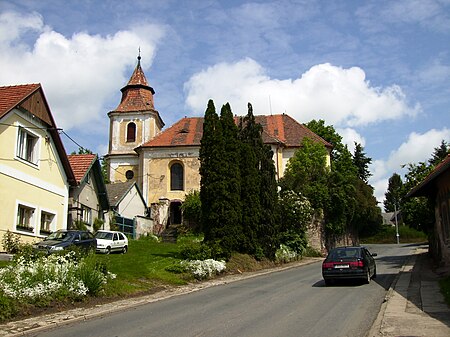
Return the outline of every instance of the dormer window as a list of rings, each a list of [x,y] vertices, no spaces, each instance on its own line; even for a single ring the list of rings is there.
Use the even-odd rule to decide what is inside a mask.
[[[129,122],[127,126],[126,141],[129,142],[135,142],[136,140],[136,124],[133,122]]]

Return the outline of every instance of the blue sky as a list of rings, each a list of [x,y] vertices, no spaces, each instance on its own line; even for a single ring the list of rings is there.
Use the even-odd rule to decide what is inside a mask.
[[[79,144],[103,155],[107,152],[109,125],[107,113],[117,107],[121,96],[120,90],[127,82],[137,62],[136,58],[140,47],[143,67],[150,85],[155,89],[155,106],[168,127],[183,116],[202,116],[209,98],[214,99],[217,108],[229,101],[235,114],[245,115],[247,102],[252,102],[256,114],[287,113],[301,122],[308,122],[312,119],[324,119],[327,125],[333,125],[352,149],[354,140],[361,143],[372,160],[370,180],[379,201],[383,199],[389,177],[395,172],[402,174],[401,165],[427,160],[442,140],[450,142],[450,0],[350,1],[169,1],[136,0],[106,1],[14,0],[0,2],[0,86],[41,82],[57,124]],[[69,153],[78,148],[72,141],[63,136],[66,149]]]

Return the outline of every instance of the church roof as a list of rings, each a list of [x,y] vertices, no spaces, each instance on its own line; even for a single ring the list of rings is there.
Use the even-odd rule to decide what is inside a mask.
[[[117,108],[113,112],[132,112],[147,111],[151,110],[156,111],[154,106],[153,95],[155,93],[154,89],[150,87],[142,68],[140,62],[141,57],[138,55],[138,62],[134,71],[130,78],[130,79],[126,86],[121,89],[122,95],[121,101]]]
[[[305,126],[286,114],[279,115],[256,115],[255,119],[263,128],[262,138],[264,143],[269,144],[279,144],[288,147],[299,147],[305,137],[311,138],[313,140],[321,143],[328,147],[332,147],[332,145],[314,133]],[[169,128],[162,132],[151,140],[141,146],[142,148],[149,147],[163,147],[186,146],[200,146],[200,142],[202,137],[203,127],[203,117],[185,117],[177,122]],[[240,117],[235,117],[236,124],[239,123]]]

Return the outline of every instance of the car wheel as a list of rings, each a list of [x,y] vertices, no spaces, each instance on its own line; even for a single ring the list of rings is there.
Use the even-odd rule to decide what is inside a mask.
[[[111,247],[107,247],[105,253],[106,254],[110,254],[111,252]]]
[[[369,284],[371,280],[370,273],[370,269],[368,268],[366,276],[366,279],[364,281],[365,284]]]
[[[124,246],[122,250],[122,254],[125,254],[127,251],[127,246]]]

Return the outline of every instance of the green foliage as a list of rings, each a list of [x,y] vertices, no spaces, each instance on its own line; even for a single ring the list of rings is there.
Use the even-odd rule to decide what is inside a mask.
[[[1,290],[0,292],[0,322],[11,318],[18,314],[20,311],[20,307],[17,302],[16,300],[6,296]]]
[[[361,238],[361,242],[365,244],[383,244],[396,243],[396,228],[393,226],[388,226],[384,225],[378,230],[376,234],[369,236]],[[427,240],[427,235],[421,231],[411,228],[407,226],[398,226],[400,243],[419,243],[423,242]]]
[[[298,255],[302,256],[305,251],[308,244],[307,239],[305,233],[301,233],[294,231],[288,231],[282,233],[280,239],[281,244],[283,244],[287,246]]]
[[[80,154],[90,154],[94,153],[90,150],[82,147],[80,147],[79,146],[78,151],[72,151],[71,155]]]
[[[327,151],[323,145],[315,142],[308,138],[305,138],[300,147],[289,161],[286,167],[283,179],[280,183],[283,190],[292,190],[305,196],[311,203],[313,208],[318,209],[324,208],[329,197],[328,192],[328,182],[329,170],[326,165]]]
[[[188,220],[190,224],[189,227],[196,228],[200,224],[201,216],[201,204],[200,191],[194,190],[186,194],[185,199],[181,207],[183,214],[184,219]]]
[[[417,185],[433,170],[433,166],[428,165],[421,161],[419,164],[408,164],[407,167],[408,171],[405,176],[405,182],[403,186],[403,197],[401,200],[400,206],[402,214],[402,221],[408,226],[429,233],[432,231],[435,220],[433,200],[424,197],[406,198],[406,194]]]
[[[442,160],[446,158],[446,157],[450,152],[450,144],[442,139],[440,146],[434,148],[434,151],[431,158],[428,161],[430,165],[435,166],[439,164]]]
[[[364,149],[361,144],[355,142],[355,148],[353,156],[353,163],[356,168],[358,173],[358,177],[366,183],[367,183],[369,178],[371,175],[368,166],[372,161],[372,159],[366,156],[365,152],[364,154]]]
[[[389,178],[387,193],[385,193],[384,208],[385,212],[394,212],[395,210],[399,210],[400,202],[404,196],[403,185],[402,179],[399,174],[395,173]]]
[[[201,221],[206,243],[216,251],[220,247],[222,256],[229,257],[234,251],[273,258],[277,245],[277,219],[276,215],[277,207],[277,187],[275,177],[275,170],[272,158],[273,154],[268,147],[264,146],[261,136],[262,129],[260,125],[256,124],[250,103],[248,115],[241,121],[239,130],[236,126],[229,104],[225,104],[221,110],[220,119],[216,114],[214,105],[211,100],[205,113],[200,152],[200,164],[201,186],[200,190],[201,210]]]
[[[108,275],[108,268],[105,262],[96,260],[95,255],[89,254],[80,264],[80,266],[77,271],[77,274],[79,278],[87,288],[90,295],[97,295],[103,288],[106,283],[106,279]]]
[[[2,240],[2,245],[6,252],[10,254],[14,254],[18,252],[21,248],[21,244],[20,235],[14,233],[8,230],[4,233]]]
[[[87,223],[81,220],[77,220],[73,222],[71,226],[71,229],[80,230],[87,230]]]
[[[356,205],[356,210],[351,222],[351,227],[361,236],[365,236],[374,235],[380,229],[382,222],[381,210],[378,206],[378,202],[374,196],[374,191],[372,187],[360,179],[356,181],[355,197]]]
[[[299,234],[305,232],[307,226],[310,222],[314,211],[307,198],[304,197],[299,193],[290,190],[286,190],[280,192],[279,209],[281,226],[280,231],[282,232],[294,232]]]
[[[94,219],[93,228],[94,232],[96,232],[101,229],[102,229],[105,222],[105,221],[98,218],[96,218]]]

